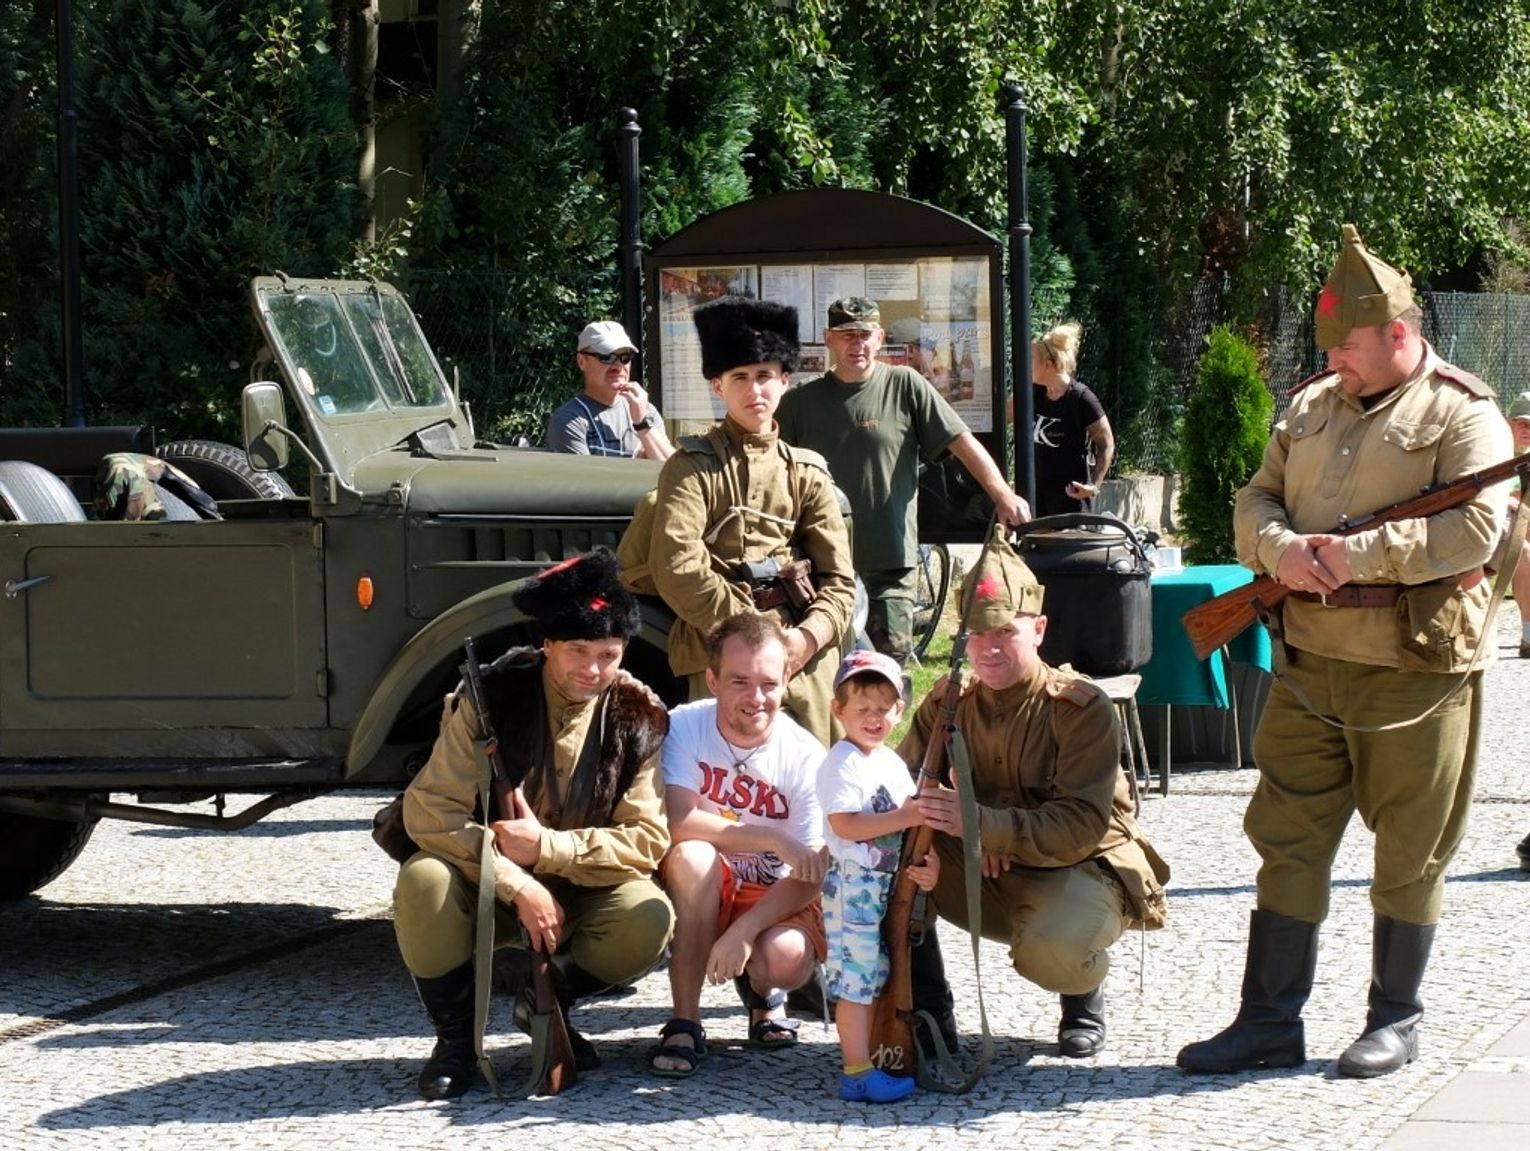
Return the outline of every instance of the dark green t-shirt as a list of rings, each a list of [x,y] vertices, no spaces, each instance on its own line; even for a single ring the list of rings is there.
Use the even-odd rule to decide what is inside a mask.
[[[844,491],[853,513],[854,563],[858,572],[871,572],[910,567],[917,562],[917,503],[919,463],[933,463],[968,428],[951,407],[920,374],[910,368],[876,364],[868,380],[850,386],[827,374],[804,382],[785,393],[776,415],[783,441],[824,455],[836,484]]]

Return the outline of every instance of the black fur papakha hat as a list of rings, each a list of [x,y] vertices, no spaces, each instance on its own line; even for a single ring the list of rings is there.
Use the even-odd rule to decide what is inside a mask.
[[[619,582],[617,558],[609,548],[600,547],[552,566],[523,584],[511,595],[514,605],[540,624],[546,640],[630,639],[640,628],[639,605],[634,595]]]
[[[725,296],[699,306],[692,315],[701,344],[703,374],[709,381],[734,368],[755,363],[780,362],[783,370],[789,372],[795,368],[799,352],[797,311],[794,307],[748,297]]]

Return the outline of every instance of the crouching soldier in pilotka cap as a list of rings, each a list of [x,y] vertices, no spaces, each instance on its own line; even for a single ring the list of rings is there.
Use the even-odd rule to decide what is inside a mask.
[[[707,634],[725,618],[745,610],[769,613],[786,629],[788,686],[784,708],[823,744],[831,743],[832,683],[851,618],[855,589],[849,538],[826,462],[819,455],[781,442],[774,416],[799,353],[796,309],[752,298],[724,297],[700,306],[694,313],[705,376],[727,409],[725,419],[703,436],[683,437],[662,470],[654,497],[641,501],[619,549],[624,583],[643,594],[660,594],[677,617],[669,636],[669,662],[676,675],[688,678],[690,700],[706,698]]]
[[[557,565],[525,584],[514,596],[514,604],[541,627],[542,648],[513,648],[484,670],[483,695],[512,777],[525,766],[524,784],[515,792],[517,818],[492,821],[496,946],[526,947],[539,942],[550,956],[560,1004],[565,1016],[577,1000],[634,980],[657,964],[671,936],[674,910],[652,877],[670,842],[659,793],[659,751],[669,726],[666,710],[655,694],[620,668],[627,641],[640,627],[636,599],[619,582],[614,554],[602,548]],[[404,825],[420,850],[401,867],[394,893],[395,928],[400,950],[436,1032],[437,1043],[417,1082],[424,1099],[462,1095],[475,1077],[474,935],[484,822],[475,805],[485,767],[472,742],[478,727],[469,702],[458,694],[448,697],[440,734],[428,761],[403,796]],[[593,1045],[570,1029],[571,1045],[581,1071],[599,1064]],[[529,997],[517,1000],[516,1020],[525,1028],[532,1006]]]
[[[954,720],[968,748],[978,817],[977,835],[981,861],[981,933],[1008,946],[1015,972],[1060,996],[1059,1054],[1069,1057],[1093,1057],[1105,1043],[1104,983],[1110,964],[1109,948],[1128,927],[1159,928],[1165,923],[1168,867],[1141,835],[1134,818],[1130,783],[1121,766],[1120,732],[1114,706],[1102,690],[1081,675],[1043,663],[1038,652],[1048,622],[1042,612],[1043,588],[1027,565],[1004,542],[995,540],[985,564],[965,577],[961,602],[972,602],[969,647],[975,678],[957,701]],[[956,791],[945,786],[921,791],[916,800],[927,825],[934,829],[940,876],[930,899],[939,916],[967,928],[969,920],[960,810]],[[954,1032],[949,994],[931,930],[912,956],[914,1006],[929,1011],[948,1040]],[[926,697],[897,752],[916,771],[936,725],[941,691]]]

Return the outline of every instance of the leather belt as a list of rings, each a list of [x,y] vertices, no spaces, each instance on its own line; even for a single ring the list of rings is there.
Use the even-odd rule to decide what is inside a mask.
[[[1394,606],[1407,585],[1395,584],[1375,585],[1345,585],[1325,594],[1302,591],[1291,592],[1293,597],[1311,602],[1318,602],[1328,607],[1339,608],[1365,607],[1370,608],[1385,608]]]
[[[1395,606],[1402,594],[1411,586],[1424,586],[1392,583],[1367,585],[1348,584],[1326,594],[1298,591],[1290,593],[1292,597],[1334,608],[1387,608]],[[1458,575],[1452,582],[1462,590],[1469,590],[1485,578],[1484,568],[1480,566]]]
[[[763,611],[788,606],[790,602],[784,589],[779,583],[773,582],[768,584],[752,586],[751,591],[752,598],[756,608]]]

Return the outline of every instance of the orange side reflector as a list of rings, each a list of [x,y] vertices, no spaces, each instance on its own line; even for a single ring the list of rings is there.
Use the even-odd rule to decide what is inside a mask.
[[[374,597],[374,586],[371,577],[367,575],[363,575],[358,578],[356,586],[356,595],[357,603],[363,611],[369,610],[373,605]]]

